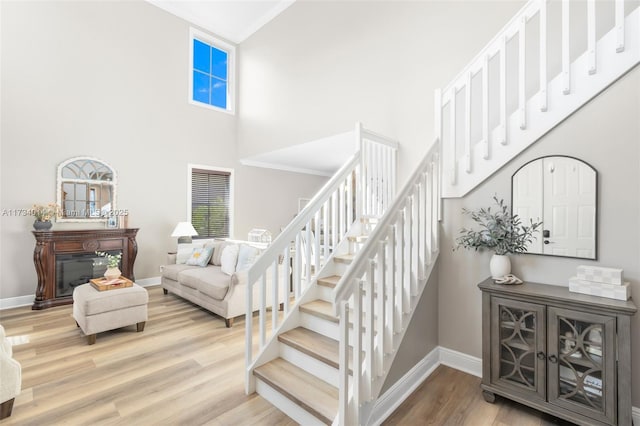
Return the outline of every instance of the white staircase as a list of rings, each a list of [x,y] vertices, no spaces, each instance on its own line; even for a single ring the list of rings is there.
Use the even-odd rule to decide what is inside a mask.
[[[247,321],[246,392],[256,391],[300,424],[366,424],[415,307],[437,256],[438,178],[439,159],[437,142],[399,195],[395,197],[395,168],[397,143],[363,129],[358,124],[355,134],[362,148],[327,184],[272,244],[248,272],[253,291],[247,291],[247,306],[253,306],[253,298],[258,297],[262,306],[253,322]],[[275,307],[282,300],[284,314],[266,310],[268,296]]]
[[[522,151],[532,144],[640,62],[640,9],[637,4],[619,0],[603,2],[593,0],[552,2],[545,0],[531,0],[521,10],[446,88],[436,94],[436,117],[443,146],[443,197],[462,197]]]

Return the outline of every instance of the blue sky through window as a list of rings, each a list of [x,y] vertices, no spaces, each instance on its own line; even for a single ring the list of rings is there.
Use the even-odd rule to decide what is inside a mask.
[[[227,97],[228,75],[228,53],[224,51],[199,40],[194,38],[193,43],[193,100],[224,109],[227,109],[228,101]]]

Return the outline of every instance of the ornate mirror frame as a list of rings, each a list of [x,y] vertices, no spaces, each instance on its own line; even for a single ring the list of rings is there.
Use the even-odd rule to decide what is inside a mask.
[[[61,163],[57,169],[57,194],[56,199],[58,204],[62,209],[62,215],[56,220],[60,222],[84,222],[93,223],[106,221],[110,212],[116,210],[117,190],[117,174],[114,168],[104,161],[93,157],[80,156],[71,158]],[[76,191],[78,186],[86,188],[87,192],[83,198],[79,199],[75,197],[71,200],[67,200],[67,192],[62,189],[71,184]],[[105,203],[104,189],[108,191],[108,203]],[[82,210],[78,210],[78,203],[82,203],[86,205]],[[99,199],[95,198],[91,199],[89,193],[94,196],[98,195]]]

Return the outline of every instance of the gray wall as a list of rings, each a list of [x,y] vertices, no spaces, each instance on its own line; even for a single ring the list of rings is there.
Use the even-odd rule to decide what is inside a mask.
[[[640,180],[640,68],[636,68],[524,152],[465,197],[461,199],[446,200],[444,204],[439,288],[439,345],[481,358],[481,294],[475,285],[489,276],[489,261],[491,254],[460,250],[452,251],[459,229],[464,226],[473,226],[472,222],[460,214],[462,208],[474,209],[491,205],[494,193],[511,203],[511,176],[520,166],[533,159],[547,155],[567,155],[574,156],[592,165],[598,172],[598,261],[592,261],[535,255],[511,256],[513,273],[524,280],[567,286],[569,278],[575,275],[576,266],[584,264],[623,268],[626,280],[631,282],[632,295],[636,302],[640,300],[640,199],[638,192]],[[640,313],[632,318],[633,405],[640,408]]]
[[[2,209],[25,209],[33,204],[56,201],[56,166],[68,158],[81,155],[99,157],[118,171],[118,207],[130,211],[129,227],[140,227],[138,238],[139,252],[135,267],[136,278],[156,277],[169,249],[175,248],[176,239],[169,236],[176,223],[186,219],[187,163],[194,163],[235,169],[235,238],[245,239],[252,227],[268,228],[275,236],[297,211],[297,198],[312,196],[327,179],[242,166],[237,162],[236,116],[189,105],[188,99],[189,24],[143,1],[115,2],[10,2],[2,1],[2,64],[0,205]],[[35,241],[31,233],[33,217],[0,216],[0,299],[35,294],[36,278],[32,255]],[[55,229],[87,227],[80,224],[58,224]]]

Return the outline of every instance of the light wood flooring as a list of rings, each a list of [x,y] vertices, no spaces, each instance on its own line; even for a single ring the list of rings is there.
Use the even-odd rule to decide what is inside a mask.
[[[89,345],[73,320],[70,305],[37,311],[24,307],[0,311],[0,320],[8,335],[29,341],[14,347],[14,356],[22,365],[22,394],[16,399],[12,416],[0,421],[0,425],[263,425],[295,425],[294,421],[256,394],[247,396],[244,392],[244,318],[238,318],[231,329],[226,328],[222,319],[176,296],[163,294],[160,287],[149,287],[149,317],[144,332],[137,334],[135,326],[98,334],[96,345]],[[441,367],[384,423],[390,425],[540,425],[563,424],[553,418],[502,399],[490,405],[482,399],[478,378],[446,367]]]

